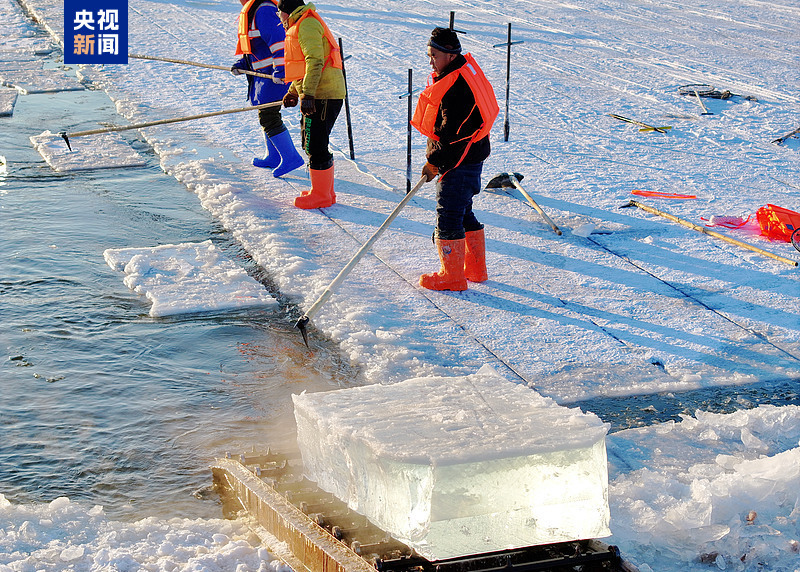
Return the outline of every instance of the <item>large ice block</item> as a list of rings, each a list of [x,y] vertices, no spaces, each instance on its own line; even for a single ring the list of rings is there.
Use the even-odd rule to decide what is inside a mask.
[[[561,406],[531,389],[502,379],[491,367],[485,366],[474,375],[459,377],[432,377],[412,379],[390,385],[377,385],[293,396],[299,444],[307,477],[428,559],[435,560],[555,542],[610,536],[605,438],[608,427],[594,415]]]

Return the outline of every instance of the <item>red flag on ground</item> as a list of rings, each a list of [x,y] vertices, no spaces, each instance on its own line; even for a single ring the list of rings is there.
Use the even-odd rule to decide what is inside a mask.
[[[672,199],[695,199],[698,198],[694,195],[671,193],[669,193],[654,191],[634,190],[630,193],[637,195],[647,197],[659,198]]]

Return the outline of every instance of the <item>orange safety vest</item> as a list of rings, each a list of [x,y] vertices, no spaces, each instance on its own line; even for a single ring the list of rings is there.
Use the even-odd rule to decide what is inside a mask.
[[[472,92],[484,123],[470,138],[470,144],[481,139],[489,134],[495,120],[499,113],[499,109],[493,88],[470,53],[464,55],[466,63],[456,71],[450,73],[439,81],[434,81],[435,75],[431,74],[426,87],[420,95],[411,123],[420,133],[438,142],[439,137],[433,133],[440,105],[445,94],[453,85],[459,76],[464,77]]]
[[[309,9],[287,30],[284,55],[285,59],[285,81],[290,81],[301,79],[305,76],[305,58],[299,43],[299,25],[306,17],[312,17],[319,21],[323,28],[324,35],[330,46],[330,53],[324,64],[323,69],[330,63],[334,68],[343,69],[343,62],[337,41],[325,23],[314,9]]]
[[[249,0],[243,6],[239,14],[238,27],[238,40],[235,55],[248,54],[252,53],[250,42],[251,34],[251,23],[255,16],[255,10],[252,14],[248,14],[255,4],[260,4],[260,0]],[[277,8],[278,0],[270,0]],[[254,37],[258,33],[253,31]]]

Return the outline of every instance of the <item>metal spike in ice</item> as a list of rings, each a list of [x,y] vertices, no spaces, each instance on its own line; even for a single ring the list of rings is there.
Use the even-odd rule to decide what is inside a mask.
[[[377,385],[293,396],[299,444],[307,477],[429,560],[434,560],[556,542],[609,536],[608,482],[605,437],[609,427],[594,415],[561,406],[529,388],[503,379],[490,366],[484,366],[476,374],[460,377],[431,377],[411,379],[390,385]]]

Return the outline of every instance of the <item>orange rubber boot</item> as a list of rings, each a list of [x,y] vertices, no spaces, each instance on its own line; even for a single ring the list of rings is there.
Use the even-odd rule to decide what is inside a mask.
[[[485,282],[488,278],[485,255],[485,242],[484,229],[474,231],[466,232],[465,247],[465,261],[464,272],[467,280],[473,282]]]
[[[443,240],[436,238],[435,242],[441,263],[441,269],[437,272],[422,275],[419,280],[420,286],[433,290],[443,290],[462,291],[467,289],[467,283],[464,273],[465,239],[453,240]]]
[[[323,170],[309,169],[312,187],[308,192],[304,191],[300,196],[295,198],[294,205],[299,208],[304,209],[312,209],[328,207],[336,202],[335,194],[333,190],[334,182],[334,167]]]

